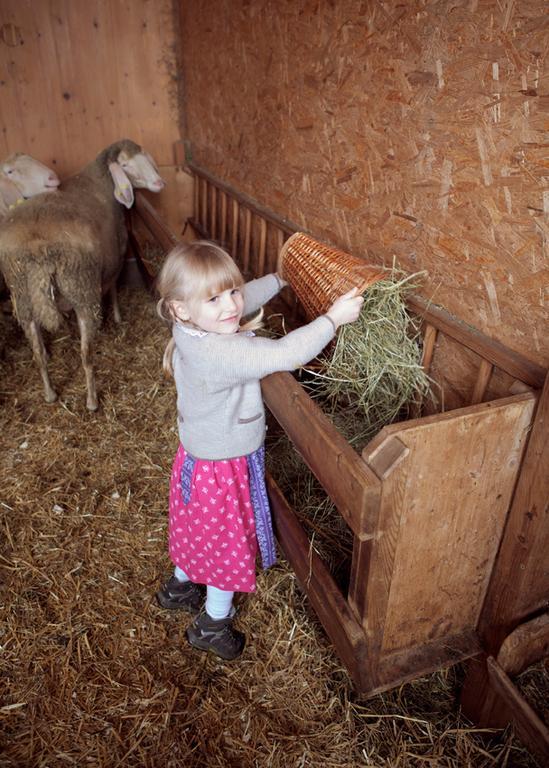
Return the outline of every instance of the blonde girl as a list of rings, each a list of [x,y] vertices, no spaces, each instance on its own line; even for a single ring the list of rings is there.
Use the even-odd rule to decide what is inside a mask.
[[[200,612],[186,632],[191,645],[202,650],[210,650],[224,659],[234,659],[242,653],[246,637],[233,627],[233,592],[254,592],[256,587],[255,562],[258,546],[264,569],[275,563],[276,558],[269,506],[264,479],[264,455],[265,417],[259,380],[272,372],[294,370],[314,358],[333,337],[339,326],[357,319],[363,299],[353,291],[339,298],[323,316],[277,340],[253,335],[257,321],[241,324],[242,318],[259,311],[285,284],[276,273],[245,283],[239,269],[225,250],[205,240],[176,246],[167,256],[158,279],[159,315],[171,325],[172,336],[164,355],[164,369],[174,378],[177,391],[177,415],[180,444],[172,467],[169,510],[169,554],[176,568],[173,575],[156,594],[161,607]]]

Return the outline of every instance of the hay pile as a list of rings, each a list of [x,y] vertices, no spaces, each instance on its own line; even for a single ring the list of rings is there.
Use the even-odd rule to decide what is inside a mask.
[[[305,382],[305,386],[352,445],[360,449],[387,424],[407,417],[414,400],[425,398],[430,390],[430,382],[421,365],[421,338],[419,326],[406,309],[406,296],[412,292],[420,275],[405,276],[394,268],[387,278],[372,285],[364,294],[364,302],[358,321],[343,326],[338,333],[334,347],[321,359],[320,369],[312,367],[313,380]]]
[[[160,376],[160,357],[167,333],[155,318],[153,302],[143,292],[121,293],[123,323],[118,329],[108,320],[95,348],[101,407],[96,415],[87,412],[76,330],[73,326],[50,342],[52,380],[62,399],[49,407],[42,402],[42,385],[21,332],[10,322],[0,379],[0,513],[2,578],[0,600],[0,764],[2,768],[88,766],[324,768],[435,766],[484,768],[501,765],[529,768],[534,762],[510,734],[478,734],[458,717],[456,703],[460,669],[444,671],[367,701],[358,698],[284,561],[259,578],[259,594],[240,603],[239,626],[248,634],[248,645],[240,662],[226,664],[188,648],[184,636],[189,617],[160,610],[151,597],[169,567],[166,546],[168,472],[176,445],[174,388]]]

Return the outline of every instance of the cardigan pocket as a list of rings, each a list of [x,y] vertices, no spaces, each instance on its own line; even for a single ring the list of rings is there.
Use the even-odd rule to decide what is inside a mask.
[[[241,424],[247,424],[255,421],[261,418],[262,417],[262,413],[261,412],[249,418],[238,418],[238,423]]]

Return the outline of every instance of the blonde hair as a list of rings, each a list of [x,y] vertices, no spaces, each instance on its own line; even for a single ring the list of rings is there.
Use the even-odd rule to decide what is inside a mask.
[[[175,246],[168,254],[157,278],[156,287],[160,297],[157,306],[158,315],[171,326],[176,321],[180,322],[173,312],[173,301],[188,303],[209,298],[226,290],[243,286],[244,279],[236,263],[224,249],[212,242],[201,240]],[[172,338],[165,349],[163,360],[163,369],[167,375],[173,376],[172,358],[175,344]],[[258,316],[240,327],[239,331],[254,330],[261,326],[262,310]]]

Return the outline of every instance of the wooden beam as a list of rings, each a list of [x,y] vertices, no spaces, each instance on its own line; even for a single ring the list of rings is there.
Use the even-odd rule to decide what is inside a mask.
[[[262,388],[265,401],[268,407],[295,445],[312,471],[322,484],[347,524],[360,539],[366,539],[374,535],[377,518],[380,488],[379,480],[339,432],[330,420],[313,401],[297,381],[287,372],[270,375],[262,380]]]

